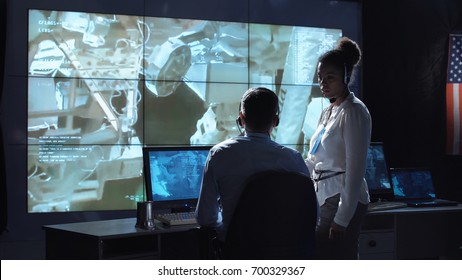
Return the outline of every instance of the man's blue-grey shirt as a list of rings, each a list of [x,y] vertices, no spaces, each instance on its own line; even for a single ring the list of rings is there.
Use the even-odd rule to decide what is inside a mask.
[[[205,168],[199,200],[196,211],[196,215],[199,225],[204,226],[214,226],[217,230],[219,239],[224,241],[229,223],[244,186],[244,182],[250,175],[260,171],[271,170],[279,170],[302,173],[309,176],[309,172],[304,160],[299,152],[293,149],[286,147],[275,142],[270,139],[269,135],[261,133],[248,133],[244,136],[240,136],[226,140],[216,145],[210,150]]]

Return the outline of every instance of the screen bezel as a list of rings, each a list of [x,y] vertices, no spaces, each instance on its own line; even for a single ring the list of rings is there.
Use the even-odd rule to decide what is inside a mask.
[[[189,210],[193,208],[197,205],[198,198],[196,199],[179,199],[171,200],[155,201],[153,200],[151,175],[150,170],[150,152],[177,151],[183,151],[190,150],[188,151],[208,150],[212,149],[212,145],[192,145],[190,146],[143,146],[143,168],[145,183],[146,201],[153,201],[155,210],[168,210],[173,212],[177,210],[182,211],[182,209],[187,209]]]

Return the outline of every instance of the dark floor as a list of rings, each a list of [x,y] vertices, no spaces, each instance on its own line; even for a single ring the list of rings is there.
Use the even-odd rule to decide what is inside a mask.
[[[0,259],[3,260],[45,260],[45,242],[42,240],[36,240],[14,241],[5,241],[1,240],[0,243]]]

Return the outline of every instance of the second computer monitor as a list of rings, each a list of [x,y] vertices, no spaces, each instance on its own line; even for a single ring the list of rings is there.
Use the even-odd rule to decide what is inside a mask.
[[[368,151],[367,160],[367,164],[365,177],[368,185],[371,201],[384,200],[394,200],[394,194],[390,178],[389,170],[385,152],[384,143],[380,142],[372,142],[369,147]]]

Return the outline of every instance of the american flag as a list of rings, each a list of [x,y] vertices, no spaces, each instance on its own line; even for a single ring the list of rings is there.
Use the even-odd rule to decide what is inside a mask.
[[[449,39],[448,68],[446,90],[446,129],[447,149],[446,147],[447,154],[454,155],[462,155],[462,145],[461,141],[462,137],[462,131],[461,126],[462,114],[462,34],[450,34]]]

